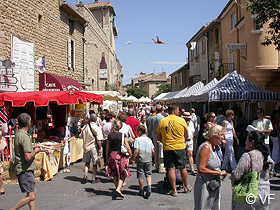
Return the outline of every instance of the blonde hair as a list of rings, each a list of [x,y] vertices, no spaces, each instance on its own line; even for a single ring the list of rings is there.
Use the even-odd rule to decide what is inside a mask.
[[[234,115],[234,111],[229,109],[229,110],[226,111],[226,117],[231,116],[229,115]]]
[[[207,139],[208,139],[222,131],[224,128],[223,126],[217,125],[213,125],[215,126],[210,127],[208,131],[204,134],[204,138]]]
[[[119,131],[122,127],[122,122],[119,120],[115,120],[114,122],[113,120],[112,126],[112,130],[115,131]]]

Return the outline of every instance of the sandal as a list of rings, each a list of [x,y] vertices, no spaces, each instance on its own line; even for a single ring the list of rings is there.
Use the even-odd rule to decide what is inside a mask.
[[[177,191],[171,190],[168,194],[168,195],[172,195],[174,197],[178,196],[177,195]]]
[[[192,186],[188,185],[187,187],[184,187],[184,193],[189,194],[192,190]]]
[[[117,191],[116,192],[117,197],[125,198],[124,197],[124,196],[121,192]]]
[[[2,191],[1,193],[0,191],[0,195],[4,195],[5,193],[5,191]]]

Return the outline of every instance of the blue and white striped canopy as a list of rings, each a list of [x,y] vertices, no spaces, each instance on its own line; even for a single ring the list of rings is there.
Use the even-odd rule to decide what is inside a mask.
[[[221,82],[218,83],[218,84],[208,91],[208,100],[209,102],[214,101],[279,101],[280,97],[280,93],[268,91],[260,88],[256,86],[247,80],[241,75],[234,71],[223,78]]]
[[[161,99],[160,100],[160,101],[165,102],[170,101],[170,99],[172,99],[175,95],[179,93],[181,91],[172,91],[174,92],[170,92]]]
[[[181,91],[185,91],[181,94],[181,92],[179,98],[177,94],[171,101],[174,102],[182,102],[182,103],[186,102],[186,98],[187,98],[198,92],[200,89],[204,87],[204,84],[200,81],[196,83],[192,86],[187,89],[186,88],[183,90]]]

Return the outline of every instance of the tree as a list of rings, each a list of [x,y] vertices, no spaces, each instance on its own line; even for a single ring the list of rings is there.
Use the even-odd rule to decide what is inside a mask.
[[[265,41],[261,43],[263,44],[261,45],[269,45],[274,44],[277,50],[280,51],[280,1],[278,0],[248,0],[248,4],[247,4],[246,8],[251,14],[256,15],[256,22],[262,26],[267,23],[268,23],[268,31],[265,32],[269,35],[265,37]]]
[[[147,92],[143,90],[138,88],[132,88],[134,87],[127,89],[127,92],[128,96],[132,95],[139,99],[140,98],[143,96],[146,97],[148,96]]]
[[[156,92],[154,97],[158,96],[159,95],[162,93],[170,92],[171,90],[171,84],[166,83],[164,84],[159,84],[161,85],[157,86],[158,90]]]

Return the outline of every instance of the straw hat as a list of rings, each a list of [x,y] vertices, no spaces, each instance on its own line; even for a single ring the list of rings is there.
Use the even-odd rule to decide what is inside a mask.
[[[190,119],[192,118],[189,112],[184,112],[182,116],[183,118]]]

